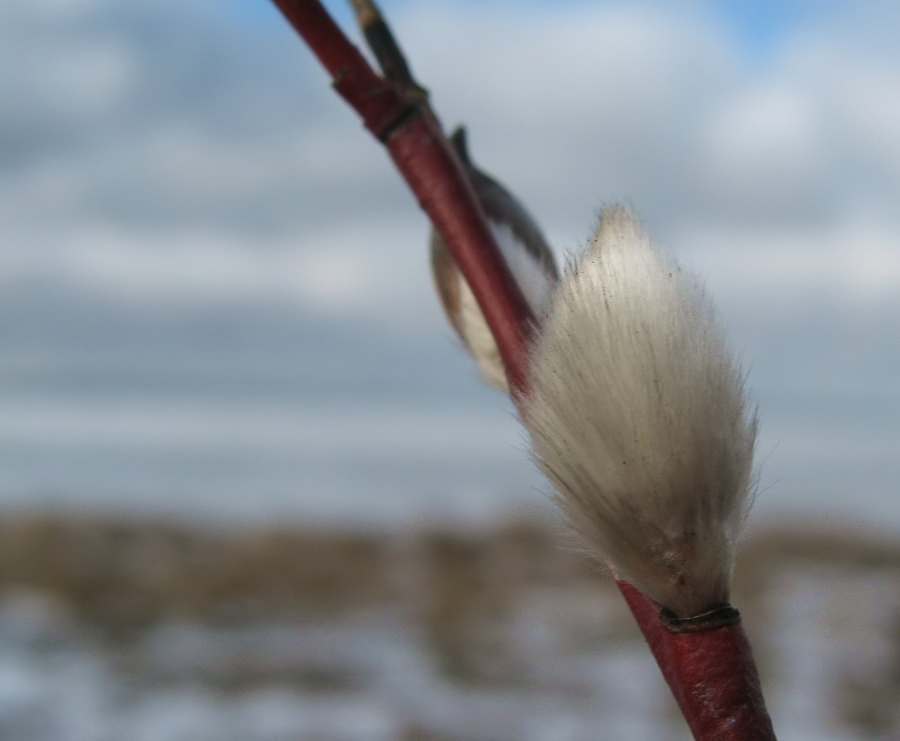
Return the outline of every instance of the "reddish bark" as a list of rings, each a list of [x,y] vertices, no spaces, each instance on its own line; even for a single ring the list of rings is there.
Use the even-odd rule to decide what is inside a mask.
[[[368,129],[386,145],[394,162],[446,243],[478,302],[503,358],[510,386],[517,395],[526,389],[527,342],[533,319],[530,309],[502,256],[466,175],[430,110],[426,106],[409,101],[390,83],[377,76],[359,52],[346,38],[317,0],[273,0],[332,76],[335,88],[360,115]]]
[[[318,0],[272,0],[332,77],[334,88],[361,116],[367,128],[382,141],[394,126],[408,113],[410,106],[396,89],[376,74],[353,44],[352,45]]]
[[[618,586],[634,616],[694,736],[697,741],[774,741],[775,734],[765,705],[751,648],[740,622],[692,632],[674,632],[661,618],[662,607],[627,582],[617,581]]]
[[[432,116],[418,116],[404,124],[388,141],[388,148],[398,169],[402,173],[437,230],[441,233],[479,304],[503,359],[511,389],[522,394],[527,387],[527,350],[532,321],[531,311],[499,251],[471,186],[448,142]]]

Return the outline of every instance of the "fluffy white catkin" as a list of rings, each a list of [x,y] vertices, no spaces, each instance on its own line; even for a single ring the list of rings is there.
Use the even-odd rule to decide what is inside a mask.
[[[530,392],[521,405],[522,418],[532,438],[536,459],[556,489],[558,502],[595,555],[620,578],[630,582],[681,617],[693,616],[728,600],[734,545],[750,503],[751,475],[756,419],[745,398],[742,372],[728,351],[700,283],[655,249],[634,215],[623,207],[605,209],[590,244],[559,282],[530,354]]]

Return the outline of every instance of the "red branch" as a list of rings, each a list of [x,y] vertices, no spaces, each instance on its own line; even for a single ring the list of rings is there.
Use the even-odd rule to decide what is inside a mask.
[[[501,254],[468,178],[430,110],[423,105],[411,103],[390,83],[377,76],[359,52],[347,39],[317,0],[273,0],[331,75],[337,92],[359,113],[368,129],[386,145],[395,164],[415,194],[436,229],[444,239],[478,303],[503,358],[511,389],[521,395],[527,387],[527,350],[533,315]]]
[[[520,395],[527,390],[527,348],[533,321],[532,313],[499,250],[469,181],[435,119],[430,116],[419,116],[410,121],[388,141],[388,148],[396,165],[415,193],[420,204],[444,239],[479,304],[503,359],[511,390]]]
[[[503,358],[511,387],[518,396],[527,391],[527,347],[534,319],[498,248],[471,185],[430,108],[411,100],[391,83],[379,77],[331,19],[318,0],[273,0],[332,76],[337,92],[359,113],[368,129],[386,145],[394,162],[447,245],[477,299]],[[729,625],[692,633],[674,633],[661,622],[659,605],[628,584],[619,582],[619,587],[633,613],[693,733],[699,741],[772,741],[775,737],[764,704],[750,648],[741,625]]]
[[[775,741],[775,734],[765,705],[751,648],[741,624],[725,625],[698,632],[675,632],[665,626],[660,617],[662,607],[627,582],[616,582],[634,616],[694,736],[697,741]]]

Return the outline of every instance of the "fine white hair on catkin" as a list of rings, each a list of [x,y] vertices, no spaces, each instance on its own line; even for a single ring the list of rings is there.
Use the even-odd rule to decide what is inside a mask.
[[[632,212],[621,206],[604,210],[595,233],[582,256],[569,266],[554,293],[529,357],[530,390],[519,406],[538,462],[556,490],[558,502],[593,553],[621,579],[629,582],[683,618],[728,601],[735,539],[739,536],[751,498],[751,472],[757,417],[745,398],[743,373],[728,350],[700,282],[655,249]]]

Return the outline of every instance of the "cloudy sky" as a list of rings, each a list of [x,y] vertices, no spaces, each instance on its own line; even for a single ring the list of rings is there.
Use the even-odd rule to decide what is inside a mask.
[[[59,503],[115,506],[132,491],[146,502],[190,491],[207,505],[222,491],[237,510],[354,511],[376,515],[378,501],[405,487],[411,493],[395,506],[419,508],[423,489],[444,492],[439,509],[491,499],[539,501],[540,479],[532,472],[508,404],[479,385],[474,370],[455,345],[432,296],[425,251],[427,224],[385,156],[329,87],[324,72],[266,0],[119,3],[111,0],[37,0],[0,6],[0,108],[0,500],[7,505]],[[900,396],[895,378],[900,370],[900,54],[896,40],[900,9],[894,2],[490,2],[398,2],[383,5],[445,124],[467,123],[473,156],[528,204],[562,258],[585,243],[599,206],[620,200],[633,204],[660,245],[705,278],[761,406],[759,516],[859,518],[900,532]],[[328,6],[352,33],[348,11],[336,1]]]

